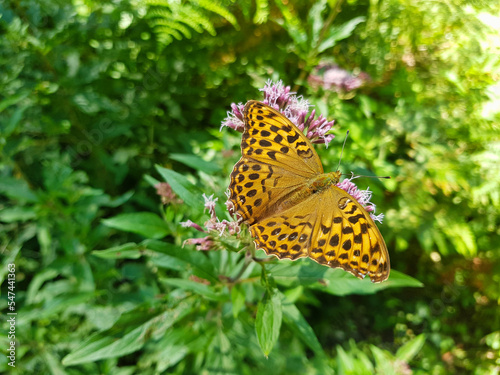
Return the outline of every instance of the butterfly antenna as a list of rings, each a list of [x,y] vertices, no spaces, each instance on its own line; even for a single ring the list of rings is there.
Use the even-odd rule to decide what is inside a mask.
[[[339,160],[339,165],[338,163],[337,171],[339,170],[340,166],[343,153],[347,138],[349,134],[349,130],[347,130],[345,138],[343,144],[340,157]]]
[[[351,178],[365,177],[370,178],[387,179],[391,179],[391,176],[376,176],[358,175],[354,175],[354,174],[352,171],[351,174],[345,173],[340,174],[346,176],[351,175]]]

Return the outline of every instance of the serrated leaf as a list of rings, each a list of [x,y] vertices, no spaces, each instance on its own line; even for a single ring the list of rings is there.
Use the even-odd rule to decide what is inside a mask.
[[[266,357],[268,356],[278,339],[280,331],[282,319],[282,312],[281,301],[282,297],[276,289],[271,288],[267,289],[263,299],[259,302],[257,312],[256,320],[255,324],[258,341],[263,352]]]
[[[102,220],[102,223],[107,226],[124,231],[136,233],[147,237],[156,239],[161,238],[169,234],[168,226],[166,224],[159,216],[149,212],[139,212],[137,213],[131,213],[121,214],[111,218]]]

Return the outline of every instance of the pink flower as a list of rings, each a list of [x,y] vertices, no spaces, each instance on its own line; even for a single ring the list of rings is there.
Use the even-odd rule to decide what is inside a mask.
[[[237,221],[219,220],[216,213],[216,203],[218,199],[213,197],[213,195],[207,196],[203,193],[204,203],[204,207],[209,213],[210,217],[203,225],[204,229],[199,225],[189,220],[180,224],[184,227],[191,227],[201,232],[208,233],[208,236],[201,238],[195,238],[187,239],[183,244],[188,244],[195,245],[197,250],[204,250],[202,251],[215,250],[221,248],[219,237],[236,235],[241,232],[240,223]]]
[[[208,251],[213,249],[214,242],[211,236],[205,236],[207,237],[199,238],[193,238],[185,240],[183,245],[187,244],[196,246],[196,250],[203,251]]]
[[[215,206],[218,199],[218,198],[213,199],[213,193],[212,195],[208,197],[203,193],[204,202],[204,208],[208,210],[211,217],[216,219]]]
[[[232,111],[227,111],[227,116],[222,122],[220,130],[225,126],[226,126],[242,133],[244,130],[244,118],[243,114],[244,110],[244,104],[240,103],[239,104],[231,103]]]
[[[205,232],[206,233],[201,227],[201,226],[195,223],[190,220],[189,220],[185,222],[181,222],[182,227],[191,227],[201,232]]]
[[[368,188],[365,190],[361,190],[351,181],[357,177],[350,177],[352,178],[347,178],[335,185],[345,191],[358,201],[365,209],[366,211],[370,213],[370,217],[375,221],[382,223],[383,218],[385,214],[374,215],[376,207],[370,200],[372,196],[372,192]]]
[[[331,65],[318,65],[315,70],[315,73],[311,74],[308,79],[311,86],[316,87],[320,86],[327,90],[343,91],[346,92],[352,91],[362,86],[367,82],[370,81],[370,77],[366,72],[362,72],[356,76],[341,68],[337,65],[329,64]]]
[[[157,190],[157,194],[161,197],[162,203],[166,205],[167,204],[171,203],[178,204],[182,203],[182,200],[176,196],[171,187],[167,182],[163,182],[156,184],[155,187]]]
[[[310,114],[310,105],[308,101],[301,96],[297,96],[291,91],[290,86],[285,86],[281,80],[275,83],[269,79],[261,90],[264,94],[263,103],[268,105],[280,112],[299,128],[313,143],[323,143],[328,147],[329,142],[333,141],[334,135],[326,133],[333,127],[334,121],[328,121],[321,115],[315,120],[316,111],[314,109]],[[227,117],[223,120],[221,129],[226,126],[238,131],[243,132],[244,128],[244,104],[235,104],[231,105],[232,111],[227,113]]]

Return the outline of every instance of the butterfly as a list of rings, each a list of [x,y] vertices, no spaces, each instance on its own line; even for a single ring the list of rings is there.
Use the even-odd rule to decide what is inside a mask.
[[[357,200],[335,185],[340,181],[341,171],[325,173],[320,159],[308,138],[285,116],[271,107],[257,101],[248,101],[244,110],[245,127],[241,143],[242,158],[235,165],[231,174],[229,200],[232,204],[236,216],[248,225],[257,249],[261,248],[269,255],[295,260],[304,257],[308,257],[321,264],[334,268],[341,268],[359,278],[369,275],[372,282],[382,282],[388,278],[390,270],[389,254],[383,237],[369,214]]]

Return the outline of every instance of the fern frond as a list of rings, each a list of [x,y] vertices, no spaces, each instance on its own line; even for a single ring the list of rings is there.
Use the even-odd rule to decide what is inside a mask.
[[[188,22],[195,23],[199,25],[206,31],[213,36],[215,36],[216,32],[214,27],[210,20],[197,10],[190,6],[186,6],[180,10],[179,15],[183,15],[182,19],[184,23]]]
[[[189,39],[192,35],[189,29],[182,24],[177,20],[173,21],[162,18],[159,18],[152,21],[153,26],[157,32],[164,32],[168,30],[182,33],[185,37]],[[181,40],[179,33],[179,38],[174,35],[175,39]]]
[[[262,24],[266,22],[267,22],[269,15],[270,11],[269,10],[269,4],[268,0],[256,0],[256,12],[253,18],[254,23],[258,24]]]
[[[239,30],[239,26],[236,19],[233,14],[224,7],[220,5],[215,2],[207,0],[192,0],[192,2],[197,4],[200,7],[207,10],[219,15],[225,19],[235,27],[235,29]]]
[[[216,34],[215,26],[209,16],[210,13],[214,13],[222,17],[230,23],[237,29],[240,28],[234,15],[221,5],[207,0],[190,0],[184,3],[178,1],[160,0],[144,0],[149,7],[146,17],[149,21],[149,24],[157,35],[159,40],[162,45],[166,45],[172,42],[174,38],[179,40],[183,38],[191,38],[192,34],[191,29],[199,33],[205,31],[214,37]]]

